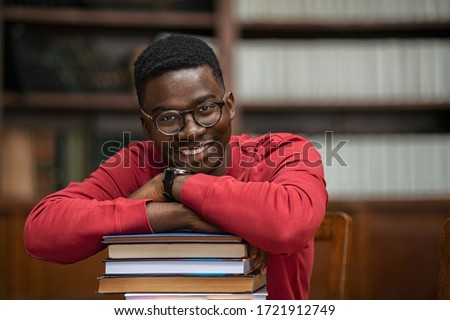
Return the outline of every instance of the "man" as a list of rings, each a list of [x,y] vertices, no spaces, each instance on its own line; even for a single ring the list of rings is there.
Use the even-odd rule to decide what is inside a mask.
[[[231,136],[231,123],[235,115],[234,95],[226,89],[217,57],[209,46],[197,38],[173,34],[154,43],[139,56],[135,63],[135,84],[140,107],[142,127],[151,140],[132,143],[107,160],[87,179],[80,183],[72,183],[64,189],[46,197],[32,210],[25,225],[24,236],[27,250],[33,257],[59,263],[72,263],[86,258],[104,249],[101,243],[103,235],[159,232],[180,228],[188,228],[200,232],[227,232],[241,236],[253,246],[252,257],[254,264],[267,274],[268,299],[307,299],[313,262],[313,237],[323,218],[327,201],[327,197],[320,155],[306,139],[292,134],[269,134],[254,138],[247,135]]]

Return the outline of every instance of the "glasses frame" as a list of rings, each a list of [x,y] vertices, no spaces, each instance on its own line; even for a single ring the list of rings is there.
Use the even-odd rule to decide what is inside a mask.
[[[184,116],[191,113],[194,121],[197,125],[206,128],[212,127],[217,124],[220,120],[222,116],[222,109],[226,102],[226,97],[229,91],[225,91],[224,96],[223,94],[222,100],[218,101],[210,101],[200,104],[193,108],[188,110],[183,111],[179,111],[174,109],[165,111],[166,112],[168,111],[175,112],[182,116],[182,121],[183,121],[182,125],[176,132],[168,134],[162,131],[159,127],[156,121],[157,117],[153,117],[145,112],[141,106],[139,111],[148,119],[146,120],[151,120],[159,132],[167,136],[173,136],[179,133],[185,126],[186,121]],[[209,125],[205,125],[201,124],[196,120],[194,111],[206,103],[211,103],[215,104],[219,107],[220,111],[220,115],[217,121],[213,124]]]

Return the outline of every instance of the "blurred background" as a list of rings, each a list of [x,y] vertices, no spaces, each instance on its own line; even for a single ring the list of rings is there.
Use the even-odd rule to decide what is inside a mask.
[[[22,230],[27,213],[40,198],[64,187],[71,181],[81,181],[106,158],[131,141],[143,139],[131,73],[133,60],[151,41],[171,33],[184,33],[202,37],[215,49],[220,59],[228,89],[234,92],[239,111],[233,128],[235,133],[295,132],[311,139],[322,153],[330,198],[328,210],[349,212],[354,222],[350,279],[350,299],[434,299],[436,295],[442,225],[450,214],[450,0],[445,0],[67,0],[2,0],[0,5],[0,125],[2,146],[0,156],[0,299],[98,299],[96,277],[103,272],[102,253],[77,264],[68,266],[54,265],[29,258],[23,249]],[[315,271],[314,282],[320,283],[325,271]],[[312,299],[319,290],[313,286]]]

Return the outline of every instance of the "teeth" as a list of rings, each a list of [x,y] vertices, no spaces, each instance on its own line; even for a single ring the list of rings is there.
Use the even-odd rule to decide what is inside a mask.
[[[192,149],[184,149],[180,151],[185,155],[189,156],[198,154],[203,152],[206,148],[205,146],[201,146],[203,147]]]

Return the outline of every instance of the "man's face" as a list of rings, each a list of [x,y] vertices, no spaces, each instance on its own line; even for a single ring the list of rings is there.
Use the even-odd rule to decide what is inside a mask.
[[[184,127],[177,134],[170,136],[160,132],[153,121],[141,116],[141,120],[144,128],[160,154],[169,165],[181,168],[186,168],[196,173],[204,173],[216,175],[221,175],[225,173],[228,159],[228,145],[231,134],[231,121],[234,117],[234,99],[232,93],[227,93],[224,97],[225,89],[215,78],[210,67],[204,66],[193,69],[186,69],[168,72],[150,80],[147,84],[144,102],[142,107],[146,113],[154,117],[163,111],[168,109],[180,111],[190,110],[207,102],[221,101],[223,97],[226,104],[222,108],[222,114],[218,123],[211,127],[206,128],[197,124],[193,118],[193,114],[189,113],[184,116]]]

